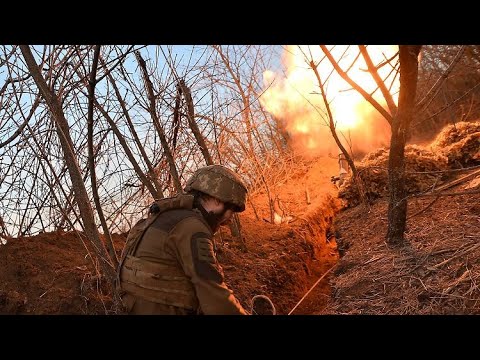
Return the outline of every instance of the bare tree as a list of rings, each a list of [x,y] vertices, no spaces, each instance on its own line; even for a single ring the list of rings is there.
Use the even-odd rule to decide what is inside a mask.
[[[94,201],[97,213],[98,213],[106,240],[108,253],[115,269],[118,267],[118,260],[111,237],[100,202],[99,193],[98,195],[95,165],[93,139],[93,131],[94,125],[93,114],[94,104],[95,88],[97,81],[96,76],[100,53],[100,45],[96,45],[94,51],[94,57],[88,85],[88,95],[89,99],[88,106],[87,124],[88,130],[88,156],[91,182]]]
[[[92,71],[95,61],[94,46],[74,46],[60,45],[56,46],[36,46],[32,48],[40,60],[40,70],[51,90],[57,96],[68,122],[71,140],[71,148],[76,157],[81,177],[90,201],[96,203],[97,211],[92,214],[105,234],[113,229],[123,232],[147,209],[153,198],[162,198],[170,173],[156,128],[144,110],[150,108],[151,103],[143,85],[143,71],[132,71],[130,67],[135,50],[156,51],[161,47],[102,46],[98,57],[97,76],[93,80]],[[24,59],[16,46],[1,46],[0,51],[0,73],[6,74],[5,80],[0,86],[0,142],[0,199],[4,233],[18,232],[18,236],[33,235],[39,231],[64,230],[86,230],[78,211],[79,207],[59,137],[55,135],[57,125],[50,112],[46,110],[42,96],[37,96],[38,90],[29,71],[25,71]],[[195,147],[195,141],[187,123],[170,126],[168,119],[172,116],[177,87],[171,73],[157,68],[159,57],[153,63],[153,71],[149,75],[155,88],[161,89],[154,94],[158,121],[164,129],[166,140],[175,143],[175,167],[182,170],[178,177],[187,178],[201,158],[201,150]],[[186,68],[184,74],[199,86],[197,81],[189,75],[190,70]],[[88,182],[94,170],[96,183]],[[107,230],[102,222],[100,212],[104,213]]]
[[[87,236],[94,246],[95,252],[100,259],[102,268],[113,289],[114,288],[115,272],[110,259],[100,238],[100,235],[95,224],[93,213],[78,164],[73,148],[73,143],[70,136],[69,125],[64,115],[59,97],[49,88],[45,79],[42,75],[31,51],[28,45],[21,45],[20,48],[24,57],[29,70],[51,111],[55,121],[59,138],[61,142],[66,162],[74,188],[75,197],[78,205]]]
[[[479,52],[480,48],[476,45],[427,45],[422,47],[421,55],[422,59],[419,70],[418,93],[423,95],[418,100],[416,114],[412,124],[412,134],[414,140],[423,141],[431,140],[443,126],[460,121],[469,121],[478,119],[480,115],[480,104],[478,100],[480,92],[480,71]]]
[[[331,110],[330,103],[327,98],[325,87],[318,70],[318,65],[313,59],[309,59],[308,63],[311,69],[313,70],[319,85],[321,96],[326,109],[327,117],[326,122],[334,139],[335,142],[340,150],[344,155],[349,165],[358,188],[358,191],[364,201],[365,201],[361,185],[360,186],[361,179],[358,175],[358,172],[351,155],[342,143],[339,138],[337,133],[336,124],[334,117]]]
[[[270,212],[270,222],[274,222],[274,211],[273,204],[275,197],[272,187],[274,186],[274,178],[264,176],[275,166],[278,170],[284,166],[283,157],[279,157],[281,148],[277,139],[278,133],[272,134],[272,121],[262,107],[259,99],[265,90],[261,81],[263,72],[268,68],[269,63],[265,61],[267,51],[261,47],[255,46],[238,47],[214,45],[211,60],[213,65],[206,71],[209,77],[214,78],[216,83],[222,86],[223,92],[228,91],[229,97],[228,101],[229,107],[224,107],[227,111],[222,114],[217,114],[214,121],[213,116],[207,118],[220,130],[229,134],[222,144],[224,150],[222,155],[223,161],[231,163],[244,174],[252,190],[261,187],[267,192]]]
[[[391,137],[389,159],[389,181],[390,197],[388,215],[388,221],[387,242],[392,245],[402,245],[404,241],[404,234],[406,223],[407,202],[405,194],[405,173],[404,151],[413,115],[418,75],[418,56],[422,46],[399,46],[399,61],[400,83],[399,103],[397,108],[385,83],[385,79],[381,79],[377,70],[380,65],[374,65],[365,46],[359,46],[359,50],[363,57],[371,75],[381,92],[388,106],[388,111],[364,89],[351,78],[347,71],[343,70],[325,45],[320,45],[321,49],[339,75],[366,99],[390,124],[392,132]]]
[[[390,198],[388,212],[388,223],[387,242],[393,245],[404,245],[404,234],[406,225],[407,203],[405,187],[405,147],[414,113],[416,91],[418,75],[418,56],[421,49],[420,45],[399,45],[400,72],[400,89],[398,105],[398,110],[393,117],[391,125],[392,132],[390,145],[388,171]]]
[[[156,98],[154,93],[153,86],[148,74],[145,61],[139,52],[136,52],[137,60],[142,70],[143,77],[150,105],[149,107],[149,111],[161,142],[168,162],[174,185],[176,191],[181,193],[181,186],[180,181],[174,159],[167,141],[164,130],[158,118],[156,110]]]
[[[265,89],[262,74],[270,65],[270,46],[194,46],[176,55],[173,46],[120,46],[62,45],[29,47],[39,65],[30,63],[26,72],[24,56],[17,46],[1,45],[0,51],[0,209],[4,234],[22,236],[59,229],[85,231],[93,242],[100,228],[106,236],[113,231],[125,232],[147,210],[153,199],[171,195],[200,164],[216,162],[230,166],[245,178],[252,198],[258,191],[266,191],[270,200],[270,215],[273,222],[273,203],[277,179],[291,171],[294,155],[288,144],[288,136],[280,121],[265,111],[260,100]],[[399,59],[387,59],[381,64],[375,64],[366,46],[359,46],[358,59],[362,58],[377,87],[373,93],[364,90],[349,77],[349,67],[330,56],[324,47],[325,61],[333,61],[334,69],[376,109],[391,124],[393,133],[391,151],[400,151],[391,158],[392,205],[390,212],[392,241],[400,240],[401,224],[394,223],[406,210],[402,196],[402,148],[410,124],[426,132],[442,123],[459,119],[474,119],[480,112],[477,99],[480,75],[479,46],[424,46],[419,76],[419,95],[413,121],[408,111],[413,89],[413,77],[403,74],[398,107],[392,99],[389,81],[379,75],[380,66],[390,66],[392,72],[413,70],[408,57],[402,53],[400,68],[391,62]],[[317,80],[326,94],[328,79],[319,73]],[[107,239],[111,259],[102,253],[107,262],[114,266],[112,247]],[[384,98],[386,106],[381,105],[372,94],[377,91]],[[327,124],[331,127],[336,121],[329,117]],[[34,78],[32,68],[39,71]],[[139,59],[135,54],[136,50],[142,54]]]

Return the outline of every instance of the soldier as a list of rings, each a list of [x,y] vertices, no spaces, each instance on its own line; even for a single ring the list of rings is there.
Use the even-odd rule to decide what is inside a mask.
[[[234,212],[244,212],[247,190],[241,179],[232,171],[221,165],[212,165],[198,169],[188,181],[184,190],[186,194],[180,194],[175,197],[163,199],[154,203],[151,208],[148,218],[140,220],[130,231],[125,249],[120,263],[118,275],[119,288],[127,313],[132,314],[223,314],[246,315],[246,311],[225,284],[223,271],[216,257],[213,235],[221,225],[227,224]]]
[[[339,166],[339,187],[341,187],[343,183],[344,183],[349,172],[349,166],[344,154],[340,152],[339,157],[339,162],[338,160]]]

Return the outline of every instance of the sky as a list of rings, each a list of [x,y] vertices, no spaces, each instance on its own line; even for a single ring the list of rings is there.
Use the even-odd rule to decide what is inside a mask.
[[[311,70],[307,66],[304,56],[294,55],[302,48],[302,53],[320,52],[319,46],[279,46],[272,46],[273,54],[271,65],[267,71],[263,73],[264,90],[259,101],[266,110],[285,123],[285,128],[301,147],[306,148],[310,152],[318,151],[325,152],[327,144],[329,151],[337,145],[327,143],[331,137],[318,115],[318,109],[311,105],[321,100],[318,91],[318,84]],[[148,65],[148,70],[154,72],[152,78],[160,78],[160,84],[164,84],[167,76],[173,84],[177,81],[170,76],[173,68],[179,78],[185,78],[187,85],[191,87],[196,109],[208,111],[210,98],[209,93],[211,88],[207,85],[202,88],[197,85],[199,70],[192,70],[193,65],[205,63],[209,52],[206,45],[179,45],[157,46],[140,46],[140,53]],[[355,126],[359,129],[381,129],[358,118],[362,97],[349,90],[343,81],[337,80],[332,76],[326,85],[330,89],[329,94],[340,94],[331,99],[331,107],[341,121],[345,116],[345,129],[354,131]],[[121,149],[107,165],[100,165],[97,170],[100,177],[107,166],[114,167],[119,171],[131,172],[132,166]],[[136,106],[131,113],[134,122],[144,119],[144,124],[135,129],[142,135],[153,129],[149,113],[140,106]],[[66,112],[66,119],[70,122],[72,137],[85,136],[84,119],[76,113],[72,115]],[[127,72],[135,75],[135,80],[140,89],[144,86],[135,56],[131,54],[126,58],[125,67]],[[379,136],[378,132],[373,136],[367,131],[362,131],[359,136],[368,140],[366,151],[371,147],[378,147],[378,143],[390,135],[385,130],[385,136]],[[6,115],[0,122],[0,143],[17,129],[11,125],[9,131],[1,130],[8,127]],[[105,80],[96,85],[96,93],[99,98],[106,93],[108,84]],[[12,151],[0,159],[0,164],[4,169],[16,152]],[[367,73],[358,66],[357,75],[363,84],[368,84]],[[0,85],[4,83],[8,74],[5,66],[0,66]],[[32,177],[23,174],[25,188],[32,187]],[[329,69],[321,70],[328,63],[324,62],[318,66],[325,79]],[[226,95],[227,87],[221,87],[217,89],[220,95]],[[366,108],[364,117],[369,119],[373,118],[370,110]],[[0,198],[6,191],[5,184],[0,184]],[[112,188],[116,186],[114,178],[105,185]],[[124,90],[120,87],[123,96],[132,96]],[[32,50],[41,50],[43,46],[32,46]],[[111,115],[115,121],[123,114]],[[29,104],[32,100],[22,99],[23,104]],[[166,116],[171,116],[170,108],[166,108]],[[7,180],[11,180],[16,174],[11,173]],[[123,124],[122,132],[129,133]],[[173,64],[167,63],[167,59],[173,59]],[[336,51],[342,51],[343,47],[338,46]],[[17,123],[23,122],[18,115]],[[81,114],[86,115],[86,107]],[[151,146],[147,151],[155,151]],[[3,171],[0,167],[0,180]],[[18,206],[23,209],[25,203]],[[379,59],[386,54],[379,54]],[[0,107],[0,114],[5,110]],[[41,62],[38,55],[37,63]],[[371,85],[375,86],[374,82],[370,81]],[[86,149],[84,154],[76,154],[86,156]],[[0,149],[0,156],[4,149]],[[158,86],[158,81],[153,83]]]
[[[170,55],[175,61],[175,69],[180,78],[185,75],[185,69],[189,68],[193,64],[205,58],[205,46],[193,45],[174,45],[172,46],[146,46],[140,50],[142,56],[148,63],[150,67],[155,60],[157,60],[155,69],[157,74],[165,76],[170,72],[166,63],[165,57]],[[11,129],[7,132],[1,130],[10,124],[0,121],[0,143],[7,138],[16,130],[10,123]],[[125,64],[127,71],[132,72],[139,73],[137,68],[138,66],[134,56],[129,57]],[[123,165],[121,158],[114,160],[118,169],[131,167],[130,163],[124,156],[122,151],[120,156],[124,158]],[[1,160],[1,164],[4,170],[5,165],[12,161],[13,151],[8,154],[4,154]],[[4,83],[8,75],[5,65],[0,68],[0,85]],[[32,177],[27,175],[22,175],[25,180],[23,185],[28,188],[33,182]],[[4,195],[10,195],[5,193],[7,187],[5,183],[0,185],[0,197]],[[202,98],[207,89],[197,91],[194,95],[195,98]],[[101,95],[102,91],[102,84],[99,84],[95,90]],[[41,49],[43,46],[31,46],[32,50]],[[12,174],[6,180],[11,181],[16,174]],[[4,209],[0,210],[0,217],[3,211],[11,211],[5,209],[5,202],[3,205]],[[138,114],[146,118],[150,117],[146,112],[143,114]],[[24,208],[26,204],[19,204],[19,208]],[[16,206],[9,201],[9,207]],[[277,64],[280,65],[280,57],[278,57]],[[21,119],[19,117],[16,122],[21,123]],[[5,149],[0,149],[0,157],[3,150]],[[37,63],[41,62],[37,56]],[[26,99],[25,104],[31,101]],[[14,144],[19,140],[15,140],[12,144]],[[76,133],[72,131],[74,137]],[[102,169],[97,169],[101,173]],[[31,123],[35,122],[32,119]],[[67,121],[69,119],[67,114]]]

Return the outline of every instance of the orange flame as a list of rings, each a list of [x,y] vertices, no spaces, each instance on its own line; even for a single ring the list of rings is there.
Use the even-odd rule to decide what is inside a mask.
[[[314,155],[323,154],[330,152],[338,153],[338,148],[333,139],[328,126],[328,118],[315,74],[308,64],[312,58],[316,63],[323,58],[317,69],[322,80],[339,137],[345,147],[349,148],[350,141],[355,152],[367,152],[377,147],[387,145],[390,137],[390,128],[388,122],[363,97],[338,75],[324,55],[319,46],[286,46],[282,60],[286,70],[285,76],[269,70],[263,73],[266,90],[260,100],[265,109],[279,121],[291,138],[294,149]],[[361,54],[348,72],[349,76],[385,108],[386,103],[374,80],[369,72]],[[339,64],[346,71],[360,52],[356,46],[335,46],[331,51],[333,58],[340,59]],[[374,64],[376,65],[392,57],[398,50],[398,46],[368,46],[367,50]],[[390,87],[395,103],[398,98],[399,81],[397,76],[392,84],[393,74],[391,65],[387,64],[378,70],[381,79],[387,78],[386,85]]]

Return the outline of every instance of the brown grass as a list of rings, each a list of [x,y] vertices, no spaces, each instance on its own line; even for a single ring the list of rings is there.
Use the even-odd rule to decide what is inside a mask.
[[[340,214],[335,222],[337,231],[339,249],[345,254],[334,271],[336,276],[331,282],[334,289],[332,301],[324,312],[340,314],[480,314],[480,308],[480,210],[480,194],[449,197],[442,197],[422,212],[431,202],[432,198],[409,200],[409,215],[419,213],[408,221],[408,227],[406,235],[409,245],[401,249],[389,248],[384,240],[387,224],[386,218],[387,204],[384,200],[377,202],[367,214],[362,206],[347,210]]]

